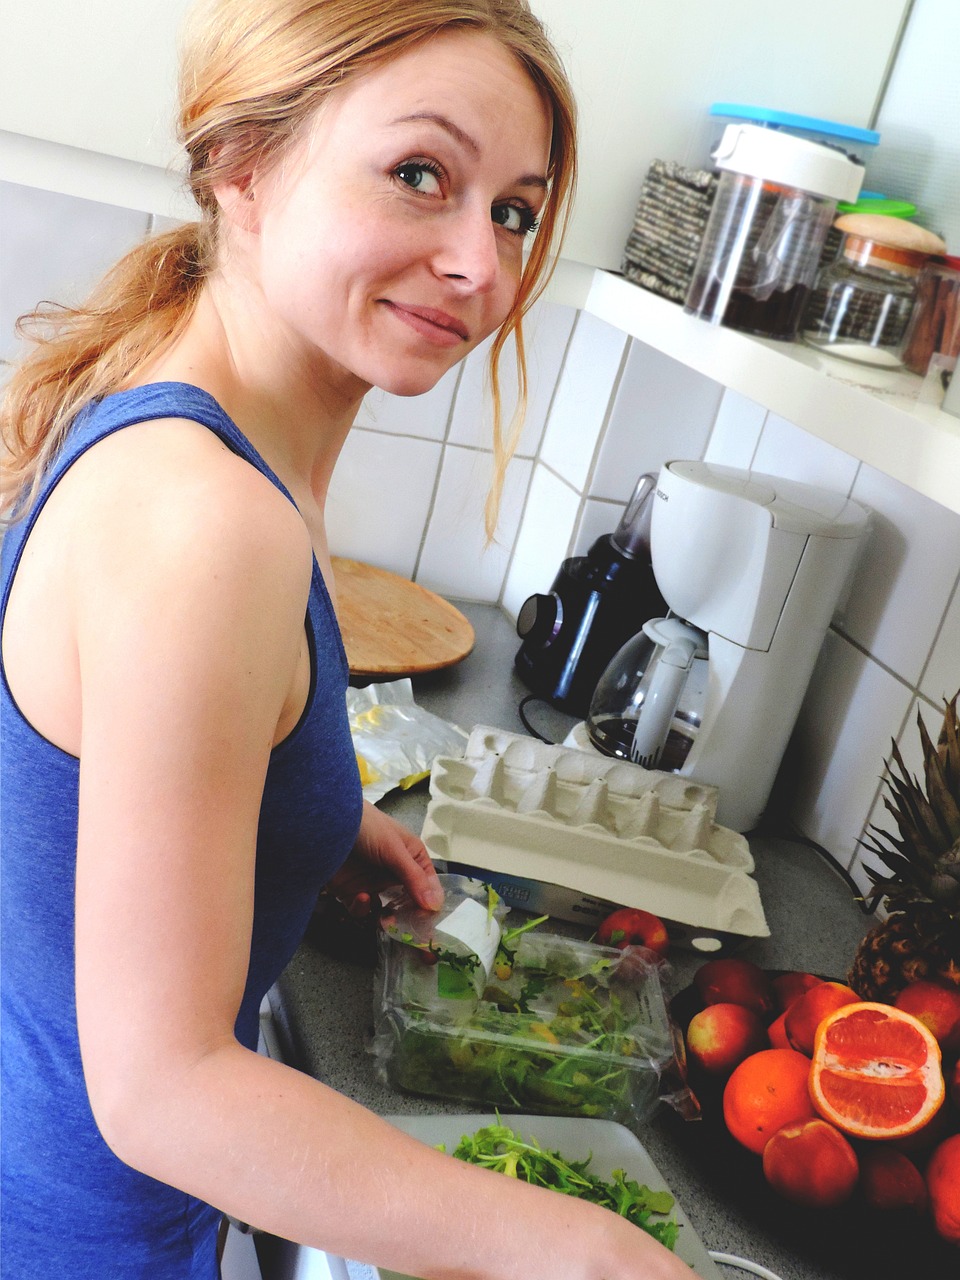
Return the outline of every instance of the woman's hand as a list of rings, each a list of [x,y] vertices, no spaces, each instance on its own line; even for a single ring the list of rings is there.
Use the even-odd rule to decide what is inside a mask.
[[[327,888],[344,906],[351,915],[359,917],[366,916],[372,908],[373,896],[378,890],[399,882],[404,884],[419,905],[429,910],[436,910],[443,904],[444,894],[429,854],[421,839],[369,802],[365,800],[357,841],[345,863],[331,879]]]

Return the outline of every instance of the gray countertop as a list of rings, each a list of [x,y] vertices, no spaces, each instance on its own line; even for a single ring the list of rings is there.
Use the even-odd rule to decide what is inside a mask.
[[[907,1274],[938,1280],[960,1274],[957,1252],[940,1249],[927,1222],[912,1227],[884,1221],[882,1246],[880,1218],[854,1205],[828,1212],[803,1211],[778,1201],[763,1184],[756,1157],[741,1151],[712,1124],[682,1121],[665,1105],[635,1131],[708,1249],[749,1258],[785,1280],[875,1280]],[[278,984],[273,1000],[288,1057],[296,1066],[379,1113],[459,1112],[474,1106],[403,1095],[379,1080],[368,1044],[372,1029],[373,952],[366,933],[321,937],[319,925],[312,929]],[[767,833],[749,837],[771,937],[751,943],[744,955],[766,968],[799,969],[843,977],[857,944],[871,923],[856,907],[849,886],[817,852],[798,842]],[[509,619],[493,605],[459,604],[477,631],[475,650],[455,668],[415,678],[414,691],[418,704],[469,731],[476,723],[524,733],[517,706],[528,692],[511,665],[518,642]],[[417,832],[421,828],[428,801],[426,786],[386,796],[380,806]],[[546,737],[561,741],[575,720],[539,701],[528,708],[527,716]],[[684,990],[704,956],[674,950],[667,980],[668,995]]]

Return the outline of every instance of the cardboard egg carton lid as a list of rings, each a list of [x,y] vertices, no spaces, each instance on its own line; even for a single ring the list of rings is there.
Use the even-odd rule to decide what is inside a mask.
[[[669,921],[722,934],[765,937],[769,933],[756,883],[750,874],[755,865],[745,837],[714,822],[717,790],[683,778],[481,726],[472,732],[462,759],[438,758],[434,764],[422,837],[432,856],[440,861],[561,887],[588,898],[647,909]]]

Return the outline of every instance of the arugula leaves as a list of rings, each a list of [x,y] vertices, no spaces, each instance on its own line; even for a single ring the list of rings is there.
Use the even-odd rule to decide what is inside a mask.
[[[546,1152],[534,1141],[525,1141],[506,1125],[499,1123],[484,1127],[472,1135],[465,1135],[452,1153],[454,1157],[560,1193],[587,1199],[618,1214],[645,1231],[671,1250],[675,1248],[679,1233],[679,1225],[674,1219],[654,1220],[653,1215],[668,1215],[674,1206],[674,1198],[669,1191],[655,1191],[627,1177],[623,1170],[613,1170],[610,1182],[589,1171],[591,1158],[581,1161],[569,1161],[558,1152]]]

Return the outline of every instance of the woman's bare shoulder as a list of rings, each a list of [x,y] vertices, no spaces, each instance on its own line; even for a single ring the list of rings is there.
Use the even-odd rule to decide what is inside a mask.
[[[133,425],[103,440],[75,464],[71,499],[85,532],[78,553],[91,567],[135,557],[142,572],[201,556],[225,570],[233,560],[253,579],[258,563],[271,573],[293,574],[308,583],[313,554],[307,528],[293,504],[264,473],[228,448],[214,432],[191,420],[170,418]]]

